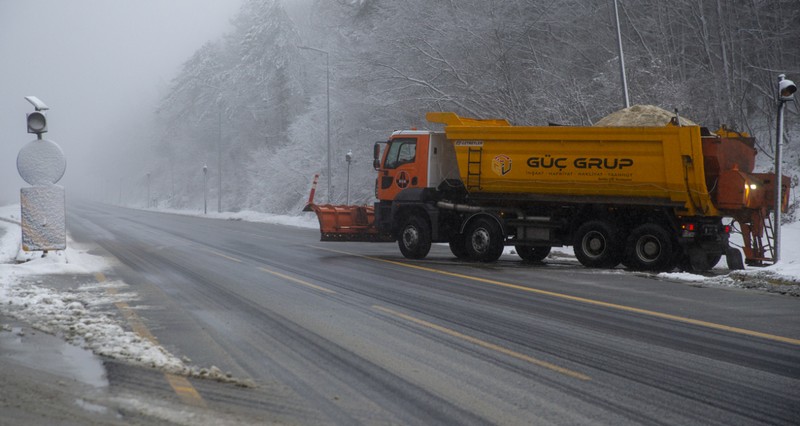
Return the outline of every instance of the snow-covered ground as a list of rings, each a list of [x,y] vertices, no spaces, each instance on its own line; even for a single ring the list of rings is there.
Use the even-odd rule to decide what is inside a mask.
[[[188,359],[182,359],[170,353],[162,347],[127,330],[118,308],[139,298],[125,282],[94,280],[90,283],[72,285],[65,289],[44,283],[57,276],[63,281],[78,276],[90,276],[110,270],[112,260],[89,254],[90,248],[68,240],[66,251],[50,253],[44,258],[41,252],[24,252],[20,250],[19,205],[0,207],[0,313],[22,320],[43,331],[62,336],[72,343],[91,349],[94,353],[140,365],[155,367],[172,373],[236,381],[215,367],[205,368],[190,365]],[[714,274],[664,273],[657,275],[662,279],[691,282],[696,285],[749,288],[800,296],[800,222],[782,227],[783,242],[781,262],[773,266],[728,272],[724,269],[716,269]],[[204,216],[201,212],[165,211],[170,213],[209,217],[224,220],[240,220],[278,224],[307,228],[319,228],[316,218],[310,213],[299,216],[281,216],[247,211],[235,213],[210,213]],[[573,259],[571,248],[553,249],[552,257]],[[513,254],[513,249],[507,249],[506,254]],[[724,267],[724,259],[717,268]],[[620,269],[618,273],[632,273]]]

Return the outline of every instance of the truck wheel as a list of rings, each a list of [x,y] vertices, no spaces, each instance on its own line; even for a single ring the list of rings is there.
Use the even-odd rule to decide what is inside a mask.
[[[672,240],[668,232],[662,226],[655,224],[648,223],[639,226],[632,231],[627,241],[625,258],[631,269],[645,271],[662,271],[670,269],[674,266],[674,253]]]
[[[501,227],[495,220],[484,217],[480,217],[472,222],[468,227],[465,233],[466,240],[465,249],[470,259],[483,262],[493,262],[500,258],[502,254],[504,246],[504,238]]]
[[[464,234],[454,234],[449,241],[449,246],[451,251],[456,258],[464,260],[469,258],[466,247],[465,246],[466,242]]]
[[[411,215],[406,218],[401,228],[397,239],[399,248],[404,257],[411,259],[422,259],[427,255],[431,247],[431,238],[429,225],[426,220],[415,215]]]
[[[576,232],[573,248],[576,257],[583,266],[594,268],[612,268],[619,264],[622,258],[622,249],[620,241],[617,231],[614,226],[606,222],[597,220],[599,221],[589,221],[580,226]]]
[[[551,246],[537,246],[519,245],[515,245],[515,249],[520,258],[526,261],[531,262],[540,262],[544,260],[549,254],[551,250]]]

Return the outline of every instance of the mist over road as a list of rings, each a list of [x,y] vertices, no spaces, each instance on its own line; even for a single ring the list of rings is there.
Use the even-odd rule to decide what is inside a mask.
[[[238,377],[251,379],[257,387],[247,389],[200,379],[189,379],[198,396],[193,400],[218,411],[238,413],[246,418],[305,424],[733,424],[793,424],[800,415],[800,326],[796,299],[727,289],[700,288],[620,271],[594,271],[567,261],[528,266],[508,255],[495,264],[470,264],[455,260],[446,246],[435,246],[426,261],[403,260],[393,244],[320,243],[318,231],[277,225],[217,220],[125,209],[99,204],[72,204],[67,220],[74,241],[98,243],[101,252],[120,260],[109,275],[123,280],[142,298],[130,304],[146,327],[166,349],[199,365],[213,365]],[[112,369],[109,381],[121,380]]]

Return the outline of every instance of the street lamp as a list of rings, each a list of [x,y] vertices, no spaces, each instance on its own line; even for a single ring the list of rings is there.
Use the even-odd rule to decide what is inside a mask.
[[[329,205],[331,203],[332,193],[331,184],[332,186],[331,163],[331,153],[330,130],[330,77],[329,56],[329,52],[324,50],[312,47],[298,45],[297,47],[301,49],[314,51],[325,54],[326,58],[326,88],[327,122],[327,177],[328,183],[327,188],[328,192],[327,199]]]
[[[351,150],[347,150],[349,151],[346,153],[347,171],[347,177],[346,186],[347,192],[346,201],[346,205],[349,205],[350,189],[349,185],[350,177],[350,167],[352,159],[352,155],[353,155]]]
[[[208,168],[206,164],[205,163],[203,167],[204,183],[204,214],[207,214],[207,183],[208,181],[207,176]]]
[[[782,198],[782,179],[781,160],[783,133],[783,126],[785,103],[793,100],[793,96],[797,89],[796,85],[790,80],[785,79],[785,74],[778,75],[778,108],[777,131],[775,159],[775,207],[774,214],[775,222],[773,226],[774,244],[775,248],[774,257],[774,263],[778,263],[780,256],[780,241]]]

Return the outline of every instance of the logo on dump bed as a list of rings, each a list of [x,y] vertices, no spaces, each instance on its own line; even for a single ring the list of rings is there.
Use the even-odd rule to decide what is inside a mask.
[[[510,172],[512,168],[512,161],[510,157],[501,153],[500,155],[495,156],[492,162],[492,169],[498,176],[503,176]]]

